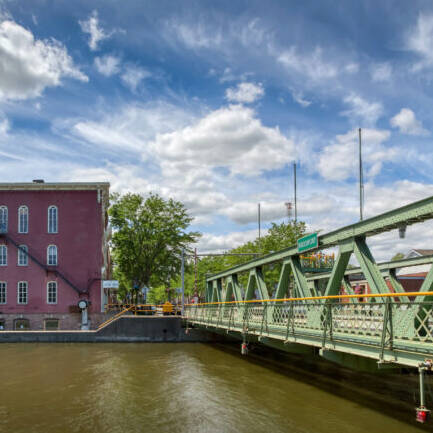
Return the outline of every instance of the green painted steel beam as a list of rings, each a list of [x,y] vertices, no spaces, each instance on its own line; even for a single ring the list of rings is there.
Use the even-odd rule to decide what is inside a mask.
[[[377,265],[380,271],[384,273],[388,273],[388,270],[421,265],[428,264],[433,264],[433,255],[428,255],[430,256],[425,256],[407,259],[397,260],[395,261],[378,263]],[[331,272],[327,272],[321,274],[307,277],[308,281],[314,280],[327,279],[331,277]],[[351,275],[362,273],[362,269],[359,267],[346,270],[345,274],[346,276]]]
[[[433,218],[433,196],[417,202],[416,202],[359,222],[320,236],[318,237],[319,246],[311,251],[332,247],[344,241],[360,237],[367,237],[423,221]],[[208,278],[208,281],[215,280],[226,277],[234,273],[245,272],[257,267],[283,260],[298,254],[297,246],[292,246],[282,250],[231,268],[216,274]]]

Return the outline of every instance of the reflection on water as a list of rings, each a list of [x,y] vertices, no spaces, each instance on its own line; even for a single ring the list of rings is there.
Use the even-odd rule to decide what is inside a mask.
[[[347,399],[332,392],[332,387],[315,386],[313,379],[303,380],[301,371],[283,375],[277,368],[270,368],[263,362],[253,362],[221,348],[202,344],[1,344],[0,348],[1,358],[0,381],[0,432],[16,433],[41,432],[47,433],[92,432],[156,432],[185,433],[206,432],[249,432],[333,433],[420,432],[416,425],[397,420],[389,414],[360,404],[357,399]]]

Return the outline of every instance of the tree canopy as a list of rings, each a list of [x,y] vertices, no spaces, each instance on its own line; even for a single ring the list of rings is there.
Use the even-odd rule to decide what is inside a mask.
[[[129,193],[123,196],[117,195],[112,195],[112,205],[109,210],[110,220],[113,229],[112,248],[115,276],[119,279],[121,288],[125,289],[129,288],[136,289],[146,287],[162,285],[168,285],[171,279],[176,278],[180,271],[182,249],[190,250],[191,246],[199,237],[200,233],[188,231],[189,226],[193,218],[189,216],[185,207],[181,202],[170,199],[166,200],[156,194],[150,194],[146,199],[138,194]]]

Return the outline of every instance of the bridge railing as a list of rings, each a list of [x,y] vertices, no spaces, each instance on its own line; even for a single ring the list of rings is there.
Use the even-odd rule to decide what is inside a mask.
[[[286,340],[292,337],[307,336],[322,339],[324,343],[328,341],[338,340],[387,348],[420,345],[426,350],[426,343],[433,344],[433,302],[417,302],[418,297],[432,296],[433,292],[421,292],[409,293],[405,292],[386,295],[365,294],[360,295],[296,298],[273,300],[258,300],[234,302],[220,302],[186,305],[185,310],[185,317],[187,321],[194,324],[261,336],[266,336]],[[354,297],[363,297],[363,302],[352,303],[348,301]],[[427,349],[433,353],[433,345]],[[394,299],[398,296],[400,300],[396,303]]]

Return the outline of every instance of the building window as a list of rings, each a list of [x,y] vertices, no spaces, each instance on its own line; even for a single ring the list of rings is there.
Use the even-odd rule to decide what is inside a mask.
[[[47,283],[47,303],[50,304],[57,304],[57,282],[53,281]]]
[[[44,322],[44,329],[48,331],[51,330],[58,330],[59,328],[59,320],[57,319],[45,319]]]
[[[58,231],[58,210],[56,206],[50,206],[48,209],[48,233],[57,233]]]
[[[28,282],[24,281],[20,281],[19,283],[18,281],[18,287],[17,298],[18,304],[27,304],[28,302]]]
[[[27,206],[20,206],[19,210],[18,211],[18,232],[21,233],[28,233],[28,214],[29,214]]]
[[[27,319],[15,319],[14,322],[14,329],[17,330],[29,330],[30,328],[29,320]]]
[[[1,331],[5,330],[6,326],[5,324],[5,320],[4,319],[0,319],[0,331]]]
[[[5,245],[0,245],[0,266],[7,266],[7,246]]]
[[[8,208],[5,206],[0,206],[0,233],[7,233],[8,229]]]
[[[20,245],[18,248],[18,266],[28,266],[28,247],[25,245]]]
[[[5,282],[0,282],[0,304],[6,304],[7,302],[7,283]]]
[[[54,245],[50,245],[47,249],[47,264],[51,266],[56,266],[58,263],[57,251],[57,247]]]

